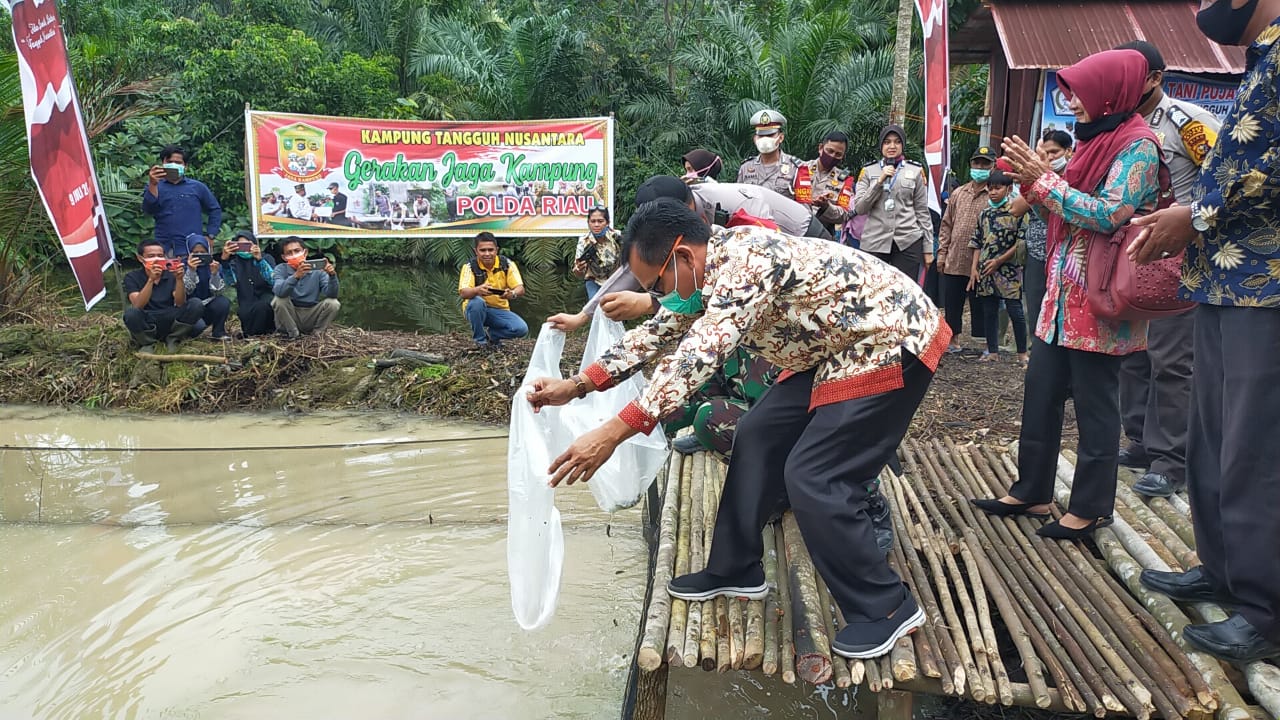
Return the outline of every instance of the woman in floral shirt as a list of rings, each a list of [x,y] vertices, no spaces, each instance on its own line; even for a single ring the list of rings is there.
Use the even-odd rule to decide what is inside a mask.
[[[1135,114],[1148,72],[1145,57],[1132,49],[1099,52],[1060,72],[1058,78],[1076,116],[1079,145],[1063,176],[1052,171],[1046,155],[1036,154],[1019,138],[1006,138],[1003,148],[1023,186],[1023,196],[1049,220],[1047,284],[1026,380],[1019,448],[1019,479],[1003,498],[974,500],[981,509],[995,515],[1027,514],[1047,518],[1052,500],[1066,398],[1073,398],[1080,436],[1073,490],[1067,515],[1037,530],[1044,537],[1075,539],[1112,523],[1119,445],[1118,375],[1122,356],[1145,348],[1146,322],[1114,322],[1097,317],[1089,308],[1085,283],[1087,248],[1093,242],[1105,242],[1137,212],[1152,210],[1156,206],[1160,157],[1159,142],[1141,116]]]
[[[572,271],[577,276],[585,280],[588,301],[592,300],[604,281],[610,277],[618,267],[618,256],[620,247],[621,233],[610,227],[610,217],[607,208],[594,208],[587,214],[589,232],[580,238],[575,249],[575,260]]]
[[[876,258],[837,244],[796,238],[756,226],[711,230],[698,215],[676,199],[664,198],[643,204],[628,225],[629,266],[639,282],[661,298],[662,311],[630,333],[579,376],[566,380],[539,379],[529,398],[535,407],[565,403],[596,389],[606,389],[657,358],[647,390],[616,417],[578,439],[549,469],[552,484],[588,479],[627,437],[656,428],[657,419],[681,407],[739,345],[783,369],[779,379],[739,422],[706,571],[675,578],[667,588],[673,596],[695,601],[720,596],[764,597],[768,590],[763,574],[761,529],[785,491],[817,567],[850,624],[831,643],[838,654],[861,659],[885,654],[898,639],[923,622],[923,612],[877,546],[868,509],[869,484],[894,455],[950,339],[950,330],[917,283]],[[665,344],[679,339],[675,351],[658,359]]]

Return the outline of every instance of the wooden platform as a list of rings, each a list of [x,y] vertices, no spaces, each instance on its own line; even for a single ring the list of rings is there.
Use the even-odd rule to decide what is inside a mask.
[[[990,704],[1015,705],[1096,715],[1235,720],[1276,717],[1280,695],[1280,668],[1259,662],[1239,673],[1202,654],[1185,652],[1177,639],[1186,623],[1226,617],[1217,606],[1196,606],[1194,619],[1165,597],[1146,592],[1137,582],[1141,568],[1184,569],[1197,564],[1186,502],[1176,498],[1145,503],[1121,482],[1115,526],[1096,532],[1093,545],[1044,540],[1033,533],[1040,521],[991,518],[973,509],[967,498],[999,496],[1009,487],[1017,467],[1005,449],[936,441],[906,443],[902,449],[903,477],[885,471],[881,485],[894,515],[896,540],[890,560],[927,612],[927,623],[880,660],[850,662],[830,653],[830,638],[845,624],[803,543],[791,513],[764,529],[765,567],[771,595],[762,601],[726,600],[686,603],[662,591],[670,577],[702,569],[708,553],[725,467],[708,454],[673,457],[664,477],[652,591],[637,655],[641,673],[666,672],[666,668],[742,669],[780,675],[785,682],[833,683],[840,688],[863,683],[872,693],[896,689],[956,696]],[[1070,455],[1059,458],[1058,503],[1066,499],[1073,470]]]

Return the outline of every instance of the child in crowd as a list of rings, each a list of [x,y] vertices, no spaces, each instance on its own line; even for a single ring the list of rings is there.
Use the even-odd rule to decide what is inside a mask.
[[[975,234],[968,246],[978,251],[973,254],[969,290],[975,290],[982,308],[987,346],[980,360],[985,362],[997,359],[999,350],[999,311],[1003,303],[1012,324],[1019,361],[1025,365],[1027,361],[1027,329],[1022,301],[1022,284],[1023,264],[1016,256],[1016,249],[1025,232],[1025,217],[1014,217],[1010,210],[1010,200],[1013,178],[998,169],[991,173],[988,180],[988,206],[980,214]]]

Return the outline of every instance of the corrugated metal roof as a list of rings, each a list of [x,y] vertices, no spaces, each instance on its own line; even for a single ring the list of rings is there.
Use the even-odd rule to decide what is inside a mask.
[[[1086,56],[1135,39],[1145,40],[1159,47],[1169,70],[1194,73],[1238,74],[1244,72],[1245,60],[1243,48],[1223,48],[1203,37],[1194,21],[1198,3],[1185,0],[1160,0],[1127,3],[1096,0],[1065,2],[1019,2],[1007,0],[992,0],[991,7],[999,37],[1011,69],[1057,69],[1071,65]]]

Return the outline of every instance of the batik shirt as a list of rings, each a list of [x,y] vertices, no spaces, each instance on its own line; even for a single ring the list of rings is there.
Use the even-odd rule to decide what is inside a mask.
[[[1187,249],[1183,271],[1181,297],[1205,304],[1227,306],[1280,307],[1280,95],[1280,19],[1265,29],[1247,51],[1247,69],[1233,105],[1192,193],[1193,207],[1209,226]]]
[[[1013,259],[1003,263],[991,275],[982,275],[982,270],[987,262],[1004,254],[1016,246],[1023,237],[1026,228],[1025,217],[1015,217],[1008,210],[1008,203],[999,208],[987,207],[979,216],[977,226],[968,247],[978,251],[978,265],[980,276],[975,288],[976,295],[984,297],[992,296],[1008,299],[1018,299],[1022,298],[1023,266]]]
[[[590,233],[581,236],[577,244],[574,257],[579,259],[591,244],[596,248],[595,255],[586,262],[586,268],[585,279],[601,282],[609,278],[618,267],[621,238],[621,232],[612,228],[607,228],[604,236],[598,240]]]
[[[714,231],[708,245],[702,291],[706,310],[696,315],[676,315],[663,308],[651,320],[632,330],[584,372],[602,390],[626,378],[657,357],[666,342],[680,338],[678,348],[657,363],[646,391],[619,414],[621,419],[635,429],[648,433],[657,423],[657,419],[678,410],[739,345],[783,369],[779,382],[798,372],[816,370],[810,405],[815,407],[902,388],[902,350],[912,353],[932,371],[945,351],[951,332],[920,286],[889,265],[869,255],[831,242],[795,238],[764,228],[745,226]]]
[[[1159,184],[1160,151],[1155,142],[1146,139],[1137,141],[1116,156],[1098,192],[1091,194],[1070,187],[1065,179],[1053,172],[1046,172],[1026,194],[1027,200],[1042,211],[1064,217],[1068,236],[1050,248],[1046,264],[1046,290],[1035,334],[1047,343],[1073,349],[1115,355],[1126,355],[1146,348],[1147,321],[1115,321],[1098,318],[1089,308],[1085,283],[1087,275],[1086,263],[1088,242],[1099,233],[1106,235],[1116,232],[1139,210],[1155,210]]]
[[[1025,245],[1028,257],[1042,263],[1046,261],[1047,243],[1047,224],[1044,218],[1037,212],[1031,212],[1026,215]]]

